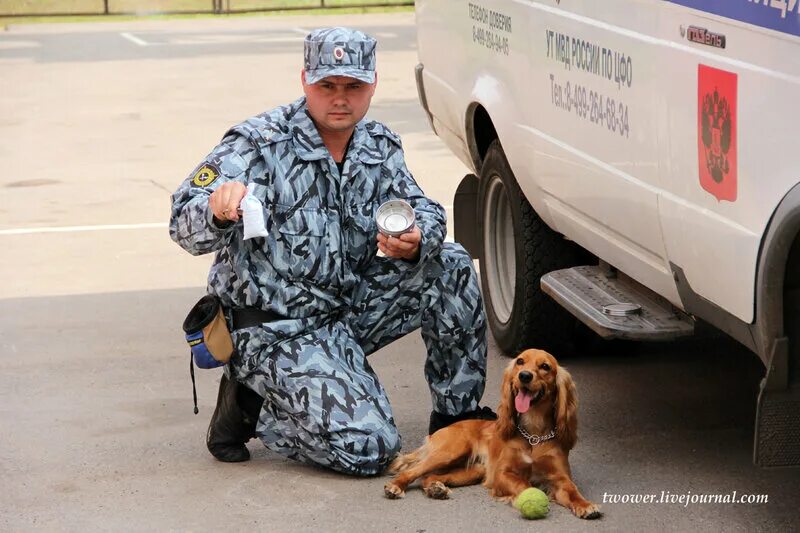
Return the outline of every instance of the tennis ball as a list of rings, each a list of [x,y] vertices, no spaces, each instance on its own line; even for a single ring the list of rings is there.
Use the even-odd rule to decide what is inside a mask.
[[[525,490],[519,494],[513,503],[514,507],[519,510],[523,517],[527,519],[537,519],[545,517],[549,511],[549,500],[547,495],[543,491],[532,487]]]

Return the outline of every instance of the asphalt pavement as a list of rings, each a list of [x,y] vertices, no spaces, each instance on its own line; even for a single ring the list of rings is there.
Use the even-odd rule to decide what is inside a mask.
[[[414,488],[399,502],[383,498],[384,477],[358,479],[291,462],[250,441],[253,460],[242,465],[217,463],[205,450],[204,439],[221,371],[197,371],[200,414],[193,415],[188,352],[179,327],[187,310],[203,292],[210,257],[191,257],[168,239],[169,195],[235,122],[300,96],[303,34],[324,25],[354,25],[379,38],[379,85],[370,115],[401,133],[410,169],[426,192],[449,208],[457,183],[467,170],[431,132],[417,101],[413,70],[416,60],[413,14],[231,18],[14,26],[0,33],[0,274],[0,502],[0,531],[207,531],[211,530],[318,531],[523,531],[527,530],[670,531],[797,531],[800,469],[758,469],[750,462],[757,385],[764,372],[756,357],[723,336],[659,345],[598,344],[581,355],[560,359],[576,380],[580,400],[578,445],[571,455],[573,477],[585,497],[602,505],[604,518],[585,523],[555,504],[544,521],[525,521],[508,505],[493,501],[481,486],[456,489],[450,501],[431,501]],[[416,332],[373,354],[370,361],[387,388],[406,451],[420,444],[426,432],[431,400],[423,377],[424,345]],[[485,404],[497,405],[501,372],[509,360],[491,343]],[[733,496],[767,496],[761,503],[699,503],[699,498]],[[633,504],[629,498],[653,494],[655,501]]]

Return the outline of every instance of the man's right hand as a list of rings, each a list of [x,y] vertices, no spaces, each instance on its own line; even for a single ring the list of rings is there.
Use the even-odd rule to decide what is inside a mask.
[[[242,200],[247,193],[247,189],[242,183],[235,181],[231,181],[223,184],[213,192],[209,198],[209,207],[216,218],[221,221],[239,221],[238,209]]]

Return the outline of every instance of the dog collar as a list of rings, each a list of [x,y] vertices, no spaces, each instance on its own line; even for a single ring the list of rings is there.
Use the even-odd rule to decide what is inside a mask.
[[[524,430],[524,429],[517,424],[517,428],[522,436],[528,441],[531,446],[535,446],[543,442],[555,438],[555,432],[556,431],[552,430],[548,433],[544,435],[533,435]]]

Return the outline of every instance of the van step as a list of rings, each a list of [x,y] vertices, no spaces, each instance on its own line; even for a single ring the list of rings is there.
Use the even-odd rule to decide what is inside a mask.
[[[666,300],[630,278],[605,265],[597,266],[581,266],[550,272],[541,278],[541,289],[602,337],[652,341],[669,340],[692,335],[694,331],[694,320],[674,307]]]

